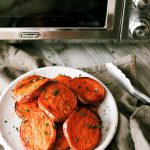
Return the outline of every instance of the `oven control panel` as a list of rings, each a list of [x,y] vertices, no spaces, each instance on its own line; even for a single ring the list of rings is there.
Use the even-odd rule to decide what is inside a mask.
[[[123,35],[124,37],[125,33],[128,33],[128,37],[125,37],[135,40],[145,40],[150,39],[150,0],[134,0],[132,1],[128,0],[128,3],[126,5],[126,9],[128,13],[125,14],[124,18],[126,18],[127,17],[129,21],[127,25],[124,20],[124,28]],[[126,26],[128,25],[129,30],[125,29],[125,25]]]
[[[150,3],[150,0],[135,0],[133,1],[136,8],[140,10],[142,10],[146,8],[146,6],[147,8]]]
[[[129,29],[130,31],[131,36],[136,39],[148,38],[150,33],[150,28],[149,23],[145,20],[136,20],[132,22],[131,21]]]

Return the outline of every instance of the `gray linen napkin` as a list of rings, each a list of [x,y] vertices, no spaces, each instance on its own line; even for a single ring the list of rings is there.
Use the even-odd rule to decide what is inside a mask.
[[[79,68],[93,75],[102,81],[109,89],[112,93],[116,100],[119,112],[119,121],[117,131],[111,143],[107,149],[114,150],[135,150],[133,149],[139,150],[143,149],[144,150],[150,150],[150,118],[149,120],[150,112],[150,106],[142,105],[133,97],[122,88],[113,79],[109,74],[103,64],[98,66],[94,66],[91,68]],[[51,66],[52,64],[26,51],[24,51],[13,46],[7,45],[1,45],[0,48],[0,93],[6,88],[9,83],[22,74],[33,69],[46,66]],[[138,85],[138,81],[136,77],[136,60],[135,56],[128,56],[117,60],[114,62],[119,68],[123,70],[126,74],[132,81],[135,86],[139,86],[142,91],[145,89]],[[0,150],[3,150],[2,146],[0,146]]]

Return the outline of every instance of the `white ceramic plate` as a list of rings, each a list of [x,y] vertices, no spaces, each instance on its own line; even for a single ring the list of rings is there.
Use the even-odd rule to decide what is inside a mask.
[[[105,99],[98,109],[98,112],[103,122],[102,133],[102,139],[99,145],[96,149],[97,150],[102,150],[106,148],[108,146],[112,139],[115,133],[117,127],[118,119],[118,112],[116,104],[114,99],[112,95],[105,85],[100,81],[91,75],[82,71],[75,69],[64,67],[44,67],[46,68],[42,68],[31,71],[21,76],[15,80],[7,87],[3,93],[0,98],[0,143],[4,146],[6,150],[25,150],[20,140],[19,133],[17,130],[19,130],[20,125],[21,121],[16,114],[14,109],[15,105],[15,101],[12,97],[12,90],[14,86],[15,86],[17,82],[30,75],[35,74],[50,78],[54,78],[55,77],[59,74],[67,75],[73,78],[76,77],[82,76],[83,77],[89,77],[94,79],[101,83],[104,87],[106,91],[106,95]]]

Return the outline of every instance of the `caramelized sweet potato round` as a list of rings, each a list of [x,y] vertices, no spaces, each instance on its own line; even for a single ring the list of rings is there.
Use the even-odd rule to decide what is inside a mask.
[[[53,79],[67,86],[68,88],[69,86],[69,82],[71,79],[71,77],[63,75],[59,75]]]
[[[39,108],[37,99],[27,102],[24,103],[16,102],[15,107],[16,115],[17,113],[18,117],[23,118],[27,117],[29,114],[35,111],[37,111],[41,109]]]
[[[32,100],[38,97],[42,91],[42,89],[49,80],[50,79],[46,78],[36,75],[32,75],[32,76],[27,77],[22,80],[19,82],[17,84],[13,90],[13,97],[14,97],[16,101],[23,102],[27,102]]]
[[[74,150],[93,150],[99,143],[101,139],[101,123],[100,119],[95,113],[90,110],[86,108],[80,108],[72,113],[70,116],[65,122],[63,126],[65,137],[66,137],[70,147]]]
[[[53,120],[57,122],[60,122],[67,118],[73,111],[77,106],[77,98],[74,94],[69,88],[62,84],[57,82],[52,82],[45,88],[45,92],[43,93],[41,93],[40,97],[38,99],[38,103],[40,108]]]
[[[104,100],[106,92],[104,88],[100,83],[95,80],[91,78],[85,77],[80,77],[72,79],[68,76],[62,75],[58,75],[55,79],[50,79],[36,75],[32,75],[25,78],[19,82],[17,84],[13,90],[13,95],[16,100],[15,110],[18,116],[24,119],[21,124],[20,130],[20,134],[21,140],[23,144],[27,150],[68,150],[70,146],[71,150],[92,150],[100,143],[101,137],[101,120],[98,114],[97,110],[97,106]],[[57,125],[56,128],[54,122],[62,122],[65,121],[63,124],[58,123],[58,127]]]
[[[24,121],[22,121],[20,129],[20,134],[21,140],[26,149],[31,150],[51,150],[53,149],[53,145],[55,141],[56,136],[56,132],[53,121],[50,119],[48,117],[44,112],[40,111],[36,112],[34,112],[27,116]]]
[[[69,86],[74,92],[75,94],[83,104],[89,104],[97,106],[98,105],[104,100],[105,94],[105,90],[103,86],[101,84],[94,80],[90,78],[86,77],[78,77],[80,78],[75,78],[70,81]]]

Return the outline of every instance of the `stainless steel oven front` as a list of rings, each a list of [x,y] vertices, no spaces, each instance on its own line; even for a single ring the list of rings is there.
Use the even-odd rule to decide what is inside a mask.
[[[0,39],[3,40],[19,41],[30,40],[39,40],[41,39],[51,41],[59,41],[81,42],[85,41],[92,42],[115,41],[121,41],[128,40],[132,41],[147,40],[150,38],[150,0],[81,0],[72,1],[70,0],[7,0],[0,0]]]

